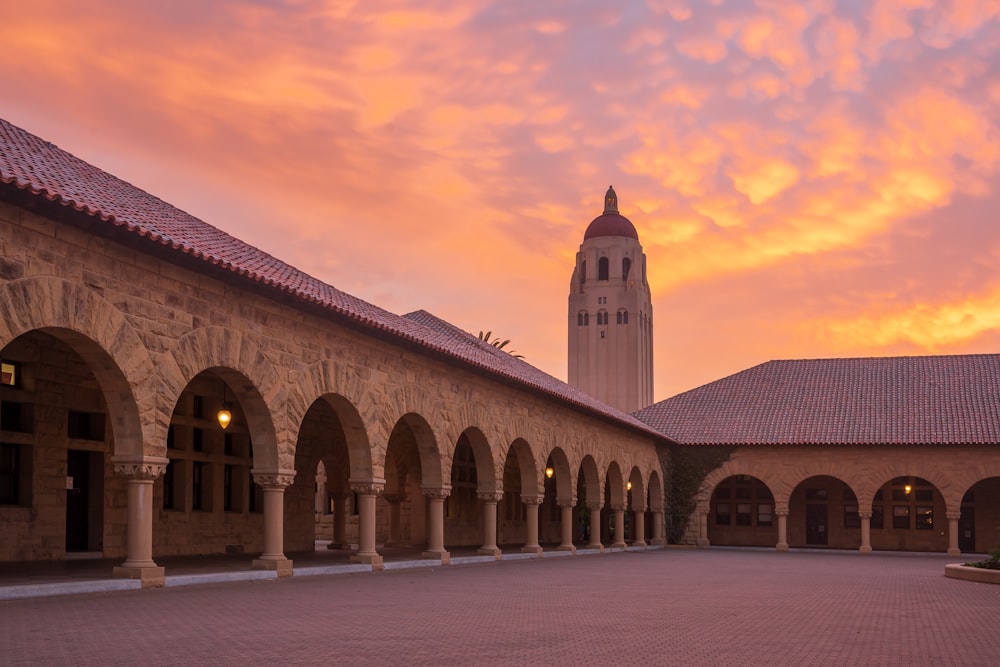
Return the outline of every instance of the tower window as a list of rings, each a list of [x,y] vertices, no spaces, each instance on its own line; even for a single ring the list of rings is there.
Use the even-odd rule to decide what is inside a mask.
[[[631,266],[631,259],[627,257],[622,260],[622,277],[623,281],[627,281],[630,272]]]
[[[582,260],[581,265],[579,276],[579,280],[581,287],[585,284],[587,277],[587,265],[586,260]]]
[[[605,281],[609,280],[609,261],[607,257],[601,257],[599,260],[598,270],[599,274],[598,276],[598,280]]]
[[[621,325],[628,325],[628,312],[625,310],[619,310],[617,313],[617,323]]]
[[[585,312],[578,313],[578,326],[589,326],[589,313]]]
[[[607,311],[600,310],[597,314],[597,324],[600,326],[608,324],[608,315]]]

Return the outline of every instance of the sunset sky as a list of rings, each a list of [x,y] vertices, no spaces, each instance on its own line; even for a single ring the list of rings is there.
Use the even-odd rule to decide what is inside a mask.
[[[400,313],[423,308],[473,333],[491,328],[535,366],[566,379],[567,298],[575,254],[609,184],[617,190],[621,212],[634,222],[647,257],[654,304],[655,396],[659,400],[770,359],[1000,351],[1000,0],[619,0],[615,2],[304,0],[218,1],[34,0],[0,19],[0,117],[353,295]]]

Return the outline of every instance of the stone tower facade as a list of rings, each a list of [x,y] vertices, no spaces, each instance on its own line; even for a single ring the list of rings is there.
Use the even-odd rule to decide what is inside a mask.
[[[634,225],[618,211],[617,193],[610,186],[605,197],[604,212],[589,224],[578,252],[570,286],[568,314],[568,378],[569,384],[610,405],[629,413],[653,404],[653,361],[651,292],[647,281],[646,260]]]

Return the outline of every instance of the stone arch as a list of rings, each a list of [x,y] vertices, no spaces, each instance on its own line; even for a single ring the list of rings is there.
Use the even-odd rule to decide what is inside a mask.
[[[534,453],[528,442],[522,438],[516,438],[508,448],[505,459],[509,458],[512,453],[516,455],[520,469],[521,496],[526,497],[541,496],[543,491],[541,483],[541,473]]]
[[[546,458],[546,462],[551,459],[554,471],[553,478],[556,485],[556,497],[557,501],[560,505],[574,502],[576,496],[575,489],[575,481],[571,472],[571,468],[569,460],[564,450],[557,446],[552,448]],[[543,466],[543,475],[546,474]]]
[[[461,434],[466,436],[475,456],[478,485],[478,493],[495,493],[498,489],[498,482],[496,474],[496,464],[493,457],[493,452],[485,435],[479,428],[470,425]]]
[[[297,377],[288,390],[288,428],[296,438],[306,414],[316,400],[322,400],[331,407],[339,421],[346,437],[350,461],[350,479],[368,480],[383,476],[381,470],[375,474],[370,435],[370,428],[378,422],[376,396],[363,381],[345,365],[333,360],[324,360],[308,365]]]
[[[616,461],[612,461],[609,465],[606,473],[607,485],[606,493],[613,509],[621,508],[625,507],[627,500],[625,489],[625,482],[620,467]]]
[[[582,458],[580,465],[580,477],[582,477],[588,504],[595,504],[599,502],[603,505],[603,482],[597,464],[592,455],[588,454]],[[579,488],[576,495],[580,495]]]
[[[55,277],[34,277],[15,280],[0,286],[0,350],[20,336],[33,331],[42,331],[62,341],[75,350],[90,368],[105,396],[114,434],[114,456],[136,460],[144,455],[165,456],[167,419],[159,419],[158,414],[163,408],[158,398],[155,367],[148,350],[126,317],[109,302],[88,288]]]
[[[422,486],[426,488],[441,488],[449,478],[445,466],[451,457],[451,452],[442,451],[441,443],[448,440],[442,435],[448,432],[447,421],[429,393],[417,385],[411,384],[397,388],[387,397],[378,421],[370,433],[376,446],[373,453],[373,466],[377,472],[384,469],[389,441],[401,422],[412,429],[416,440],[422,472]],[[379,448],[376,439],[381,437],[384,444]]]
[[[647,485],[649,502],[649,510],[656,512],[661,512],[665,510],[665,502],[664,491],[658,471],[654,470],[650,473]]]
[[[728,478],[739,475],[745,475],[757,478],[769,488],[775,495],[775,502],[778,503],[776,490],[783,482],[783,478],[772,471],[769,466],[763,465],[752,459],[730,459],[706,475],[696,496],[696,503],[699,512],[707,513],[712,495],[719,484]],[[783,507],[787,510],[787,496],[786,494]]]
[[[390,441],[398,435],[400,427],[408,429],[414,438],[421,471],[420,485],[426,489],[437,489],[446,487],[445,480],[451,478],[444,475],[444,458],[441,453],[437,438],[429,422],[420,414],[409,412],[399,417],[390,434]],[[388,442],[385,453],[388,454]],[[381,468],[385,465],[383,460]]]
[[[242,407],[254,445],[254,469],[260,471],[295,470],[294,443],[287,428],[279,431],[274,417],[284,413],[287,391],[275,367],[271,364],[258,344],[248,335],[238,330],[216,326],[196,329],[180,338],[170,352],[172,363],[163,367],[164,398],[170,407],[176,403],[187,384],[201,372],[210,371],[221,377]]]
[[[959,489],[962,485],[939,467],[929,470],[922,469],[903,457],[899,457],[874,470],[864,476],[862,483],[862,493],[857,493],[860,508],[870,509],[876,492],[886,483],[895,478],[911,476],[921,478],[931,483],[944,499],[947,505],[947,511],[960,511],[961,497]],[[957,497],[957,502],[952,504],[951,500]]]
[[[646,498],[644,480],[641,472],[637,466],[631,469],[627,482],[631,484],[631,489],[627,490],[631,494],[632,502],[632,508],[636,510],[645,511],[646,507]]]

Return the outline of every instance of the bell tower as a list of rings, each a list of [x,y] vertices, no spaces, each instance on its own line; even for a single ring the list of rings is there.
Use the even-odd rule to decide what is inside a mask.
[[[651,296],[646,274],[646,260],[633,223],[619,213],[617,193],[610,186],[604,198],[604,212],[589,224],[578,252],[570,286],[568,316],[568,381],[570,385],[629,414],[653,403],[652,311]]]

